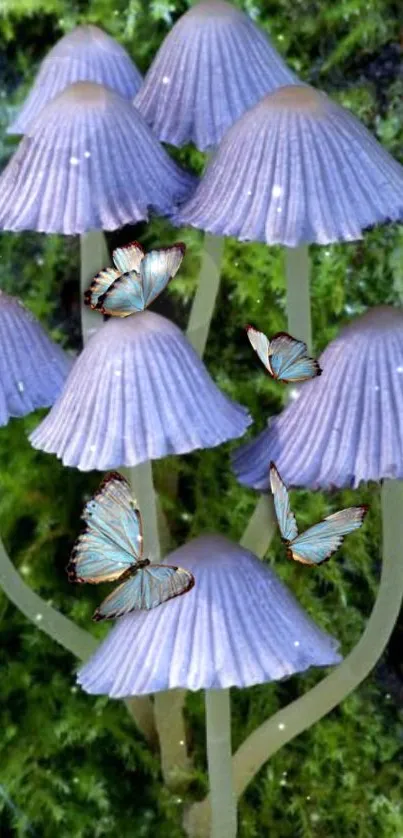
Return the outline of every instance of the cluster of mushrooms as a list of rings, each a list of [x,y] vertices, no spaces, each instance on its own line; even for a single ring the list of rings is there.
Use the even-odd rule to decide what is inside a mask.
[[[403,169],[351,113],[297,78],[255,24],[238,9],[221,0],[201,0],[179,19],[161,46],[144,80],[124,49],[96,26],[79,26],[61,39],[43,62],[31,92],[8,133],[24,135],[0,177],[0,229],[18,232],[26,230],[81,237],[81,292],[109,261],[103,233],[149,219],[149,212],[169,217],[174,225],[198,227],[206,232],[204,261],[186,337],[174,323],[151,310],[108,321],[82,307],[83,350],[74,361],[53,343],[20,301],[0,291],[0,425],[43,406],[52,408],[28,439],[32,445],[83,471],[126,468],[145,522],[145,547],[152,560],[159,560],[158,506],[152,481],[151,460],[212,447],[243,436],[252,421],[247,409],[220,392],[201,360],[218,287],[222,236],[286,247],[288,330],[311,347],[308,245],[357,240],[369,226],[403,219]],[[403,313],[385,305],[368,311],[344,330],[321,355],[322,377],[302,384],[282,413],[258,436],[235,452],[233,467],[239,482],[264,494],[240,546],[220,534],[203,534],[165,558],[193,572],[197,583],[190,592],[149,612],[134,612],[120,619],[97,649],[95,640],[40,600],[17,576],[3,548],[0,552],[0,582],[10,597],[36,624],[85,661],[77,681],[86,692],[125,699],[148,739],[158,734],[165,780],[171,784],[188,763],[183,715],[184,690],[205,690],[210,795],[186,812],[185,829],[190,836],[236,838],[236,799],[271,753],[338,703],[372,668],[390,636],[401,603],[403,588],[402,533],[403,417]],[[257,557],[266,552],[271,533],[268,465],[273,459],[288,485],[316,489],[357,486],[363,481],[386,481],[383,487],[384,564],[379,596],[364,637],[343,664],[336,642],[315,625],[272,570]],[[229,689],[279,680],[312,667],[339,665],[295,707],[285,708],[231,754]],[[176,164],[160,142],[181,146],[190,143],[212,155],[200,180]]]

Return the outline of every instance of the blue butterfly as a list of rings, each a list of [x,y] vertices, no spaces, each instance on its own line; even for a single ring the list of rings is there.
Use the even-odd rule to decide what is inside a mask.
[[[132,496],[129,483],[119,473],[111,473],[105,477],[93,498],[86,504],[82,516],[85,522],[85,530],[78,538],[66,569],[70,581],[93,584],[118,580],[122,583],[104,600],[93,616],[93,620],[113,619],[135,610],[149,610],[172,598],[185,593],[193,587],[195,580],[190,572],[181,568],[158,564],[151,564],[149,560],[142,558],[143,542],[141,515]]]
[[[262,332],[258,331],[251,326],[247,326],[246,329],[249,341],[271,376],[286,383],[294,383],[316,377],[321,374],[322,370],[316,360],[308,356],[306,343],[295,339],[285,332],[277,332],[270,341]]]
[[[107,268],[101,271],[96,275],[84,296],[84,302],[93,309],[105,314],[121,317],[125,317],[137,312],[144,311],[159,295],[178,271],[186,249],[184,244],[178,243],[170,247],[153,250],[146,254],[143,248],[137,241],[124,247],[115,249],[113,256],[114,267]]]
[[[321,523],[314,525],[299,536],[295,517],[291,510],[288,491],[273,463],[270,463],[270,478],[271,488],[274,498],[275,509],[282,539],[287,546],[287,557],[308,565],[319,565],[327,561],[343,542],[345,536],[361,527],[364,518],[368,510],[368,506],[351,507],[327,516]]]

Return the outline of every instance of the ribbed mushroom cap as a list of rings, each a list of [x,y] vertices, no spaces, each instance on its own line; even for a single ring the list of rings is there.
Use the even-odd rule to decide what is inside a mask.
[[[181,331],[171,321],[147,310],[124,319],[110,319],[90,340],[76,362],[60,397],[52,410],[30,437],[32,446],[57,455],[67,466],[75,466],[84,471],[95,469],[103,470],[136,465],[147,460],[216,446],[228,440],[240,437],[252,422],[247,410],[229,399],[216,387],[203,364]]]
[[[81,81],[95,82],[111,88],[124,97],[129,99],[136,95],[142,83],[142,76],[124,48],[102,30],[93,25],[80,25],[64,36],[52,49],[42,63],[32,89],[21,109],[16,119],[8,129],[9,134],[24,134],[43,107],[71,84]]]
[[[0,426],[6,425],[11,417],[23,417],[38,408],[52,406],[63,386],[71,366],[72,361],[57,344],[50,340],[32,313],[25,308],[21,301],[0,291]]]
[[[194,194],[179,212],[176,220],[179,225],[189,224],[219,235],[233,236],[241,240],[259,241],[293,247],[305,242],[327,243],[360,239],[364,229],[379,222],[403,219],[403,168],[382,147],[361,123],[347,110],[330,100],[326,95],[307,86],[294,85],[282,88],[267,96],[239,120],[227,133]]]
[[[78,682],[89,694],[106,694],[115,698],[152,693],[178,687],[194,690],[211,688],[244,687],[279,680],[312,667],[339,664],[338,643],[319,629],[303,610],[275,573],[250,552],[220,535],[200,536],[171,553],[166,559],[167,563],[183,567],[191,571],[195,578],[195,587],[185,595],[170,601],[149,612],[134,612],[120,619],[100,647],[78,673]]]
[[[274,461],[284,481],[289,485],[313,488],[356,487],[363,481],[378,481],[385,478],[403,478],[403,311],[386,305],[372,309],[352,322],[326,349],[319,359],[322,375],[299,386],[298,397],[283,410],[254,441],[241,447],[234,455],[234,470],[241,483],[263,491],[269,489],[269,462]]]
[[[282,85],[297,82],[296,77],[287,66],[265,36],[246,15],[233,6],[221,0],[206,0],[197,4],[182,16],[165,39],[146,76],[144,84],[137,95],[135,103],[159,139],[178,146],[192,141],[201,151],[217,146],[226,131],[244,112],[270,91]]]
[[[196,183],[195,178],[182,170],[172,161],[131,103],[109,89],[93,83],[77,83],[69,87],[42,110],[0,177],[0,228],[15,231],[30,229],[48,233],[80,234],[92,229],[114,230],[126,224],[148,219],[149,208],[163,215],[171,212],[175,203],[189,195]]]

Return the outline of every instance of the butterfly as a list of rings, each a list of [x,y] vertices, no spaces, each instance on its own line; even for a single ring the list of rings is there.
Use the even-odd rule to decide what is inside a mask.
[[[184,594],[192,588],[195,582],[193,575],[185,569],[161,564],[151,564],[149,560],[143,558],[143,540],[141,515],[131,494],[130,485],[121,474],[113,472],[105,477],[95,495],[86,505],[82,514],[85,524],[85,529],[76,542],[66,569],[69,581],[92,584],[117,581],[122,582],[102,603],[92,616],[95,621],[115,618],[136,610],[149,610],[172,598]]]
[[[246,329],[249,341],[269,373],[274,379],[289,383],[294,383],[316,377],[321,374],[322,370],[316,360],[308,356],[306,343],[297,340],[285,332],[278,332],[270,340],[261,332],[248,325]]]
[[[270,480],[276,514],[282,539],[287,546],[287,557],[308,565],[319,565],[327,561],[343,542],[345,536],[361,527],[364,518],[368,510],[368,506],[351,507],[327,516],[321,523],[314,525],[299,536],[295,517],[291,510],[288,491],[273,463],[270,463]]]
[[[112,256],[115,267],[105,268],[96,275],[84,295],[84,304],[104,314],[122,317],[143,311],[157,298],[177,272],[181,264],[186,248],[184,244],[178,243],[171,247],[163,248],[146,253],[137,241],[126,246],[115,249]]]

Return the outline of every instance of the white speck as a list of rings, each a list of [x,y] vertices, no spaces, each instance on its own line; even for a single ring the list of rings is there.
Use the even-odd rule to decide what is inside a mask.
[[[284,730],[286,726],[285,725],[284,723],[279,723],[278,725],[278,729],[282,731],[283,730]]]
[[[272,196],[275,198],[280,197],[283,191],[282,187],[278,185],[274,185],[272,191]]]
[[[377,385],[375,385],[374,388],[375,391],[379,391],[380,389],[381,388]]]
[[[400,366],[396,368],[396,370],[399,374],[403,373],[403,366]]]
[[[386,699],[389,700],[390,700],[391,696],[390,692],[389,694],[388,692],[385,696]]]
[[[22,381],[18,381],[17,386],[20,393],[24,392],[24,385]]]
[[[252,190],[248,190],[247,193],[248,196],[251,196],[252,194]]]
[[[74,777],[73,779],[73,783],[76,784],[78,784],[79,780],[78,777]]]
[[[311,799],[310,795],[309,794],[306,798],[307,801],[310,801]]]
[[[142,535],[139,534],[137,537],[138,542],[139,541],[142,541],[143,539]]]
[[[299,647],[300,645],[300,641],[296,640],[295,642],[294,640],[294,645],[295,647]]]
[[[79,159],[76,157],[72,156],[70,159],[70,164],[74,166],[78,166],[79,164]]]
[[[329,250],[325,250],[325,255],[326,257],[330,257],[331,253],[331,251]]]
[[[95,452],[96,451],[96,447],[95,445],[91,445],[89,450],[92,452]]]
[[[78,689],[76,686],[72,686],[74,687],[71,687],[70,692],[74,694],[77,693]]]
[[[287,776],[288,772],[287,771],[283,771],[282,773],[282,777],[283,775],[284,777]]]
[[[168,76],[164,76],[162,79],[162,83],[165,85],[169,84],[170,82],[170,78]]]
[[[38,613],[35,618],[37,622],[39,622],[43,619],[43,615],[39,613]]]
[[[178,805],[182,803],[182,799],[181,797],[177,797],[176,800],[176,802]]]
[[[295,400],[299,398],[300,394],[298,390],[294,388],[290,390],[289,395],[290,399]]]
[[[84,153],[84,157],[87,159],[91,157],[91,152],[87,150]]]
[[[44,262],[44,259],[41,257],[37,257],[36,262],[37,265],[39,266],[43,266]]]
[[[260,304],[260,299],[258,299],[257,298],[256,303]]]
[[[316,823],[320,820],[320,816],[318,813],[314,812],[310,815],[310,819],[312,823]]]
[[[31,568],[27,565],[22,565],[20,569],[20,573],[24,576],[28,576],[31,572]]]
[[[184,740],[180,740],[179,743],[180,746],[184,746],[185,744]]]
[[[277,207],[277,213],[281,213],[282,212],[282,208],[281,207]]]
[[[114,372],[116,376],[120,377],[122,374],[121,370],[115,370]]]
[[[280,782],[280,786],[286,786],[287,784],[287,783],[286,779],[281,779]]]

